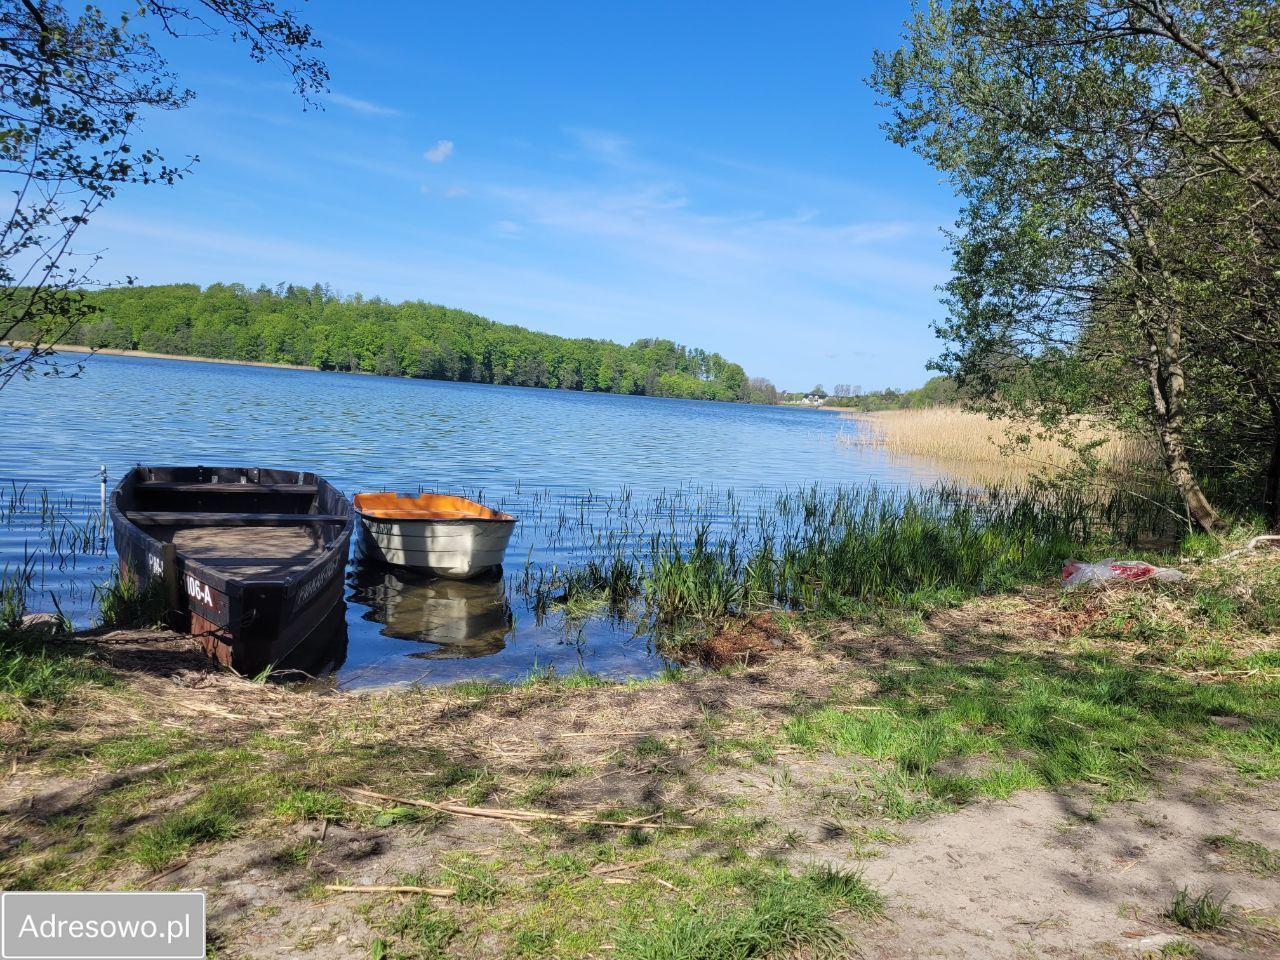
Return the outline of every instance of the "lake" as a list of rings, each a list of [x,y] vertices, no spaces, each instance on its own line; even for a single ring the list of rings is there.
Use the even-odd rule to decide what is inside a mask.
[[[25,566],[31,574],[30,610],[52,610],[56,604],[79,625],[89,625],[96,605],[92,586],[109,579],[116,560],[98,525],[99,465],[105,465],[112,486],[135,463],[269,466],[316,471],[349,495],[362,490],[462,492],[520,516],[503,577],[468,583],[435,580],[354,564],[350,571],[346,634],[313,665],[345,687],[477,679],[513,680],[536,670],[585,670],[611,678],[647,676],[665,665],[643,628],[602,615],[536,610],[519,586],[534,571],[570,566],[624,517],[643,535],[648,517],[728,524],[743,504],[763,503],[783,488],[873,482],[883,486],[921,485],[938,479],[933,467],[836,440],[859,425],[828,411],[610,395],[129,357],[95,356],[78,379],[14,381],[0,392],[8,436],[0,455],[0,562],[11,572]]]

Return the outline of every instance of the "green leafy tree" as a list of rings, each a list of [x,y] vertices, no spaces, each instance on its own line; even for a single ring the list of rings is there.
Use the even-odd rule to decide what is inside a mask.
[[[1203,481],[1223,467],[1223,430],[1236,437],[1248,425],[1250,440],[1235,444],[1235,479],[1256,468],[1280,440],[1280,423],[1268,406],[1277,393],[1273,345],[1279,337],[1274,296],[1280,121],[1276,83],[1280,17],[1278,5],[1150,0],[960,0],[916,8],[899,51],[877,55],[872,83],[892,112],[887,133],[947,174],[965,204],[950,240],[955,270],[946,295],[949,317],[936,328],[949,345],[937,364],[975,399],[1000,412],[1036,417],[1088,460],[1090,446],[1075,442],[1071,427],[1082,413],[1101,414],[1153,436],[1190,519],[1205,530],[1223,524]],[[1247,234],[1247,267],[1222,274]]]

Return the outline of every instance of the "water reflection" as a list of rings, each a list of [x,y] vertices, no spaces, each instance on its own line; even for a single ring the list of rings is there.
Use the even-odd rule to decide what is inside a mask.
[[[419,641],[434,645],[432,649],[415,652],[409,656],[419,659],[461,659],[493,655],[502,650],[514,628],[514,620],[501,572],[466,581],[437,578],[398,568],[389,568],[358,560],[353,573],[353,601],[369,608],[363,619],[383,624],[382,635],[399,639]]]
[[[110,547],[93,549],[76,531],[95,531],[100,463],[113,480],[138,462],[234,463],[318,471],[344,491],[425,489],[462,493],[522,517],[510,546],[510,608],[496,579],[466,585],[359,567],[346,613],[350,644],[339,634],[298,653],[310,675],[335,670],[344,688],[471,679],[516,680],[536,669],[583,670],[618,679],[653,675],[665,665],[646,634],[604,615],[541,614],[518,587],[524,578],[580,565],[611,547],[644,549],[654,532],[706,522],[716,536],[770,509],[778,489],[857,482],[912,486],[929,479],[927,465],[905,467],[874,447],[840,445],[837,435],[854,427],[827,412],[146,359],[98,356],[89,360],[83,378],[61,381],[13,381],[0,392],[0,410],[11,426],[0,449],[0,567],[29,571],[28,600],[33,611],[61,610],[81,627],[92,623],[97,612],[96,586],[109,580],[116,562]],[[166,398],[164,403],[138,403],[139,396]]]

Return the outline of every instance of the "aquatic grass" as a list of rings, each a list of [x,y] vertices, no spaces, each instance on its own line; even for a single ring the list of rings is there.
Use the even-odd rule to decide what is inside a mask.
[[[1076,450],[1042,434],[1037,425],[955,407],[934,407],[861,413],[851,411],[840,415],[856,424],[856,430],[838,433],[836,441],[848,446],[877,448],[896,454],[925,458],[947,464],[967,464],[967,474],[988,479],[1027,476],[1041,472],[1068,469],[1078,464],[1081,455]],[[1109,476],[1123,478],[1154,475],[1160,461],[1153,441],[1097,422],[1077,421],[1076,445]]]
[[[665,623],[690,618],[711,620],[762,605],[833,612],[853,603],[919,604],[925,598],[947,597],[953,603],[968,595],[1003,589],[1056,572],[1064,560],[1080,555],[1093,541],[1112,538],[1122,526],[1131,534],[1138,526],[1116,497],[1104,504],[1080,494],[997,488],[977,491],[944,485],[915,491],[872,486],[788,490],[751,506],[728,491],[695,502],[673,495],[655,497],[641,514],[619,512],[608,531],[594,528],[584,516],[563,515],[552,537],[567,550],[575,533],[577,563],[544,571],[527,564],[519,584],[540,614],[556,605],[570,606],[582,595],[604,596],[615,613],[639,601],[643,613]]]

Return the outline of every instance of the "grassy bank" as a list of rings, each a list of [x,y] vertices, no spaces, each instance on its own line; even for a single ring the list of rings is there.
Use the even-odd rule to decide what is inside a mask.
[[[1063,887],[1058,926],[1039,930],[1044,945],[1075,924],[1101,924],[1120,946],[1134,926],[1194,945],[1210,937],[1261,954],[1280,944],[1280,920],[1257,905],[1280,900],[1279,843],[1257,818],[1280,798],[1280,570],[1273,555],[1187,563],[1188,581],[1068,594],[1040,587],[924,609],[882,607],[778,620],[775,658],[748,669],[673,671],[659,681],[623,684],[536,675],[516,686],[477,683],[367,695],[322,697],[220,675],[179,641],[157,637],[47,652],[68,673],[60,689],[4,689],[11,775],[0,783],[0,886],[15,888],[200,887],[209,891],[216,956],[669,958],[897,955],[909,944],[935,943],[947,955],[979,955],[948,943],[965,925],[926,892],[960,885],[993,910],[1014,910],[1019,892],[972,873],[1015,872],[991,841],[1005,815],[982,798],[1018,798],[1019,819],[1036,825],[1018,859],[1038,863],[1095,842],[1104,850],[1156,842],[1165,802],[1185,788],[1201,797],[1195,820],[1169,841],[1169,859],[1133,867],[1128,875],[1146,893],[1124,893],[1102,911],[1103,875],[1079,898]],[[923,841],[935,822],[957,837],[973,818],[995,817],[955,864]],[[1197,929],[1208,890],[1221,915],[1213,929]],[[1041,809],[1032,798],[1049,789],[1062,799]],[[1213,875],[1200,851],[1220,851]]]

